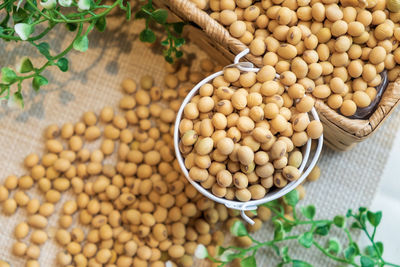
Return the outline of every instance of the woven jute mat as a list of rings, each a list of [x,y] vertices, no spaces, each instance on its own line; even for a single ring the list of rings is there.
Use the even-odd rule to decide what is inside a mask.
[[[10,108],[5,104],[0,105],[0,179],[1,183],[9,174],[24,175],[26,171],[22,164],[24,157],[33,151],[42,155],[44,151],[43,139],[43,131],[47,125],[54,123],[61,125],[66,122],[78,122],[85,111],[92,110],[97,112],[106,105],[116,106],[122,94],[119,85],[124,78],[129,77],[138,80],[141,75],[150,74],[155,78],[156,84],[161,85],[164,73],[164,61],[159,47],[150,48],[138,41],[138,34],[143,27],[141,22],[126,22],[115,16],[109,21],[107,30],[104,34],[94,33],[90,35],[90,48],[86,53],[73,52],[68,56],[71,63],[69,72],[63,73],[54,68],[44,73],[50,80],[50,84],[37,93],[29,89],[30,85],[26,83],[24,92],[26,103],[26,109]],[[368,140],[358,145],[351,151],[343,153],[324,149],[319,165],[323,171],[319,181],[306,185],[307,195],[304,204],[312,203],[317,206],[317,218],[329,218],[340,213],[344,214],[348,208],[355,208],[361,205],[368,206],[373,199],[397,129],[400,124],[400,114],[396,111],[379,131]],[[9,261],[13,266],[24,266],[25,260],[12,256],[10,250],[14,241],[13,234],[14,225],[27,218],[26,212],[20,209],[11,218],[0,214],[0,259]],[[31,55],[36,60],[40,60],[35,50],[31,48],[10,43],[6,45],[2,42],[0,52],[2,66],[15,62],[23,55]],[[311,262],[316,266],[331,266],[332,264],[323,260],[319,252],[301,249],[293,242],[291,252],[294,258],[303,259]],[[41,266],[55,266],[55,256],[61,248],[51,239],[42,246],[40,260]],[[60,27],[50,38],[57,49],[63,48],[70,37]],[[269,252],[262,250],[258,256],[259,266],[275,266],[276,260],[271,259]],[[50,217],[50,224],[47,229],[49,235],[53,236],[62,201],[56,205],[55,214]],[[272,234],[270,225],[266,224],[255,236],[260,240],[270,238]],[[186,52],[204,58],[205,54],[193,45],[189,44]],[[28,191],[29,197],[43,199],[36,189]],[[64,194],[62,200],[70,198],[69,194]]]

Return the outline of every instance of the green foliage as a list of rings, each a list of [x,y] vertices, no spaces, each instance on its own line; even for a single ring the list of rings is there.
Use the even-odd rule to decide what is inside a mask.
[[[270,202],[262,205],[269,208],[274,214],[272,221],[274,228],[274,236],[272,240],[260,242],[254,239],[247,231],[244,223],[240,221],[236,221],[230,229],[232,235],[237,236],[248,236],[253,242],[252,246],[244,248],[233,246],[225,247],[221,246],[217,248],[217,252],[215,258],[205,253],[199,253],[203,258],[205,257],[221,266],[225,266],[232,261],[236,259],[240,259],[240,267],[252,267],[257,266],[255,256],[258,250],[265,247],[271,248],[281,260],[278,266],[308,267],[312,267],[312,265],[302,259],[294,259],[289,252],[289,245],[297,246],[293,242],[287,243],[289,241],[296,240],[300,245],[306,249],[314,247],[327,257],[332,261],[332,266],[351,266],[358,267],[391,266],[400,267],[400,266],[386,261],[382,258],[383,252],[383,243],[374,240],[376,229],[380,222],[382,217],[382,212],[372,212],[362,206],[355,214],[351,209],[347,212],[346,216],[338,215],[331,220],[327,219],[319,220],[315,219],[316,215],[316,208],[312,205],[301,207],[297,207],[299,199],[297,191],[295,190],[278,200]],[[356,223],[356,231],[360,231],[366,235],[371,243],[364,250],[360,250],[358,244],[353,241],[351,230]],[[330,229],[333,224],[337,227],[333,232],[342,231],[342,235],[347,236],[347,242],[341,243],[338,238],[334,236],[330,236]],[[285,211],[285,204],[294,207],[291,216],[286,216]],[[298,209],[305,218],[304,220],[297,217],[297,211]],[[373,225],[372,234],[370,229]]]
[[[156,35],[150,27],[151,23],[157,23],[161,25],[164,29],[167,34],[166,38],[161,41],[161,45],[165,46],[163,53],[165,60],[170,63],[173,63],[174,58],[178,58],[182,57],[183,53],[179,48],[185,43],[185,39],[181,37],[185,23],[181,22],[167,23],[168,13],[165,9],[155,9],[153,6],[151,0],[147,4],[143,5],[139,11],[135,14],[134,19],[145,19],[146,23],[146,27],[142,31],[140,34],[140,40],[143,42],[153,43],[157,40]]]
[[[49,83],[42,73],[46,68],[56,65],[61,72],[69,71],[69,62],[65,56],[73,49],[84,53],[89,48],[89,33],[94,29],[104,33],[107,23],[107,15],[117,7],[125,12],[126,19],[130,21],[132,9],[130,1],[124,0],[103,1],[83,0],[24,0],[8,0],[0,5],[0,9],[3,15],[0,22],[0,36],[4,41],[27,42],[37,48],[38,52],[48,60],[41,66],[35,66],[29,58],[25,57],[17,64],[16,71],[8,67],[3,67],[1,72],[0,99],[5,99],[23,103],[23,98],[21,86],[23,81],[32,79],[32,89],[37,90]],[[181,36],[184,23],[167,23],[168,12],[163,9],[154,9],[151,0],[147,0],[139,12],[135,14],[135,18],[146,18],[146,27],[140,35],[140,40],[152,43],[156,41],[156,35],[149,27],[150,22],[158,23],[164,27],[167,37],[162,44],[167,47],[163,54],[168,62],[172,62],[174,57],[179,58],[184,54],[178,49],[186,42]],[[49,44],[41,41],[57,24],[63,24],[70,32],[74,32],[75,36],[69,45],[58,54],[54,55]],[[16,86],[18,90],[15,94],[11,93]]]

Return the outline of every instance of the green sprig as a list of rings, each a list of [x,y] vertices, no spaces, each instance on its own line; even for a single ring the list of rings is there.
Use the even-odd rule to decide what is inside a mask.
[[[83,0],[78,1],[72,0],[52,0],[44,1],[39,3],[35,0],[26,0],[24,4],[19,0],[8,0],[0,5],[0,9],[5,15],[2,21],[0,21],[0,37],[5,41],[11,41],[20,42],[25,41],[37,48],[38,52],[48,60],[40,67],[34,65],[30,59],[26,57],[22,58],[15,70],[9,67],[3,67],[1,70],[0,99],[11,100],[19,105],[23,106],[22,83],[26,80],[32,79],[32,88],[37,91],[49,82],[43,75],[44,70],[51,66],[57,66],[63,73],[69,69],[69,62],[64,56],[73,49],[83,52],[87,50],[89,46],[88,34],[95,28],[100,31],[104,31],[106,26],[106,17],[114,8],[118,7],[125,11],[128,21],[131,16],[131,8],[130,3],[125,0],[116,0],[110,5],[103,5],[101,1]],[[39,41],[48,34],[57,24],[64,24],[70,32],[76,32],[73,40],[63,51],[56,55],[52,55],[50,44]],[[12,95],[11,89],[15,84],[18,90]],[[36,33],[34,29],[44,29],[40,32]]]
[[[307,249],[313,247],[317,248],[320,252],[334,262],[348,265],[356,267],[391,266],[400,267],[400,265],[388,262],[383,259],[383,243],[375,240],[376,231],[382,217],[382,212],[373,212],[363,207],[359,208],[358,212],[348,211],[346,216],[339,215],[330,220],[315,220],[316,208],[312,205],[299,208],[302,219],[298,217],[296,211],[299,200],[299,196],[298,191],[294,190],[283,197],[281,202],[277,201],[273,201],[265,204],[274,214],[272,221],[274,225],[274,237],[271,241],[262,242],[255,240],[248,232],[243,222],[239,220],[232,225],[230,231],[233,236],[247,236],[253,241],[253,245],[247,248],[243,248],[235,246],[223,247],[218,247],[216,257],[210,255],[203,246],[198,254],[203,258],[206,258],[213,262],[218,263],[218,266],[225,266],[232,261],[236,259],[240,259],[240,267],[257,267],[255,256],[257,252],[260,248],[267,247],[272,248],[280,259],[278,266],[285,266],[289,264],[294,267],[311,267],[311,264],[301,260],[292,258],[289,253],[289,247],[284,245],[285,241],[296,240],[302,246]],[[367,246],[364,250],[360,250],[358,244],[353,241],[350,229],[356,229],[362,231],[370,241],[371,245]],[[335,227],[344,232],[347,237],[347,244],[343,244],[334,236],[330,236],[330,232],[331,226]],[[292,216],[293,219],[285,215],[283,203],[293,207]],[[295,228],[304,232],[294,235],[290,234]],[[303,227],[298,229],[298,226],[307,226],[305,231]],[[369,230],[372,226],[372,232]]]
[[[165,48],[163,52],[165,60],[170,63],[173,63],[174,58],[178,58],[182,57],[183,53],[180,49],[185,42],[185,40],[182,36],[183,28],[185,24],[183,22],[167,23],[168,14],[167,10],[163,9],[155,9],[153,5],[151,0],[149,0],[147,4],[143,5],[139,11],[135,15],[135,19],[145,19],[145,28],[140,34],[140,39],[142,42],[153,43],[157,40],[156,35],[150,27],[151,23],[154,22],[160,24],[164,29],[167,35],[165,39],[160,42]]]

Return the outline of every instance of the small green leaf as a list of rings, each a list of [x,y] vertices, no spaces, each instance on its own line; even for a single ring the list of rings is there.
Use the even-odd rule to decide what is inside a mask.
[[[350,246],[343,251],[344,255],[344,257],[348,260],[352,260],[356,255],[356,249],[352,246]]]
[[[249,256],[249,257],[242,259],[240,263],[240,267],[257,267],[256,260],[254,256]]]
[[[1,77],[2,81],[9,84],[15,82],[17,80],[17,76],[15,72],[11,69],[7,67],[3,67],[1,70]]]
[[[353,211],[350,209],[349,209],[346,214],[346,217],[351,217]]]
[[[298,242],[303,246],[306,248],[310,248],[312,246],[313,240],[313,233],[311,232],[306,232],[302,234],[298,237]]]
[[[89,44],[89,40],[87,36],[85,35],[77,38],[73,43],[73,48],[78,51],[83,52],[85,52],[88,48]]]
[[[167,10],[163,9],[158,9],[153,12],[152,13],[151,17],[158,23],[161,24],[165,24],[168,16],[168,14]]]
[[[178,58],[179,58],[183,56],[183,52],[181,51],[176,51],[175,55],[177,59]]]
[[[208,256],[208,252],[205,246],[201,244],[199,244],[196,248],[194,255],[195,257],[200,259],[204,259]]]
[[[333,220],[333,222],[336,226],[340,228],[344,228],[345,224],[345,217],[343,216],[337,215],[339,216],[335,216]]]
[[[368,211],[367,214],[367,218],[370,223],[375,227],[377,227],[379,224],[382,218],[382,213],[383,212],[379,211],[375,213],[374,213],[370,211]]]
[[[54,9],[57,5],[57,0],[44,0],[40,1],[40,3],[45,9],[49,10]]]
[[[61,71],[66,72],[68,70],[69,66],[69,64],[68,59],[64,58],[60,58],[57,62],[56,64],[59,68]]]
[[[359,213],[363,213],[367,211],[367,208],[365,207],[359,207]]]
[[[162,41],[161,40],[161,44],[164,46],[168,46],[169,45],[169,41],[170,40],[166,39]]]
[[[232,226],[230,230],[231,234],[235,236],[244,236],[248,235],[247,229],[246,228],[242,221],[238,220]]]
[[[383,243],[378,241],[378,242],[375,243],[379,250],[380,255],[383,255],[384,250],[384,246]]]
[[[178,48],[184,44],[185,43],[185,39],[183,38],[178,38],[173,42],[175,43],[175,47]]]
[[[74,32],[77,28],[77,24],[75,23],[66,23],[65,26],[66,27],[68,31]]]
[[[298,203],[299,199],[299,194],[297,190],[293,190],[284,196],[283,197],[284,202],[288,205],[293,207],[294,206]]]
[[[301,212],[304,216],[305,217],[311,220],[313,219],[315,215],[316,209],[314,205],[308,205],[310,206],[303,207],[301,208]]]
[[[171,56],[167,55],[164,57],[167,62],[171,64],[173,63],[173,58]]]
[[[58,0],[58,2],[61,6],[66,7],[70,7],[72,4],[72,0]]]
[[[141,19],[148,18],[149,16],[147,13],[142,10],[139,10],[136,14],[135,12],[134,19]]]
[[[229,262],[235,259],[236,258],[242,258],[245,254],[245,252],[240,252],[234,249],[230,248],[231,249],[227,249],[221,254],[220,259],[220,260],[225,262]]]
[[[22,94],[20,91],[18,91],[14,93],[13,98],[13,102],[14,102],[20,106],[22,108],[24,108],[24,102]],[[20,83],[19,86],[20,88]]]
[[[217,256],[219,256],[223,254],[223,252],[227,249],[221,246],[218,246],[217,249]]]
[[[283,223],[283,230],[287,233],[291,231],[293,227],[293,224],[289,223],[285,221]]]
[[[92,2],[89,0],[78,0],[78,8],[81,10],[89,10],[91,6]]]
[[[377,258],[378,256],[374,247],[375,246],[369,245],[371,246],[367,246],[364,250],[364,253],[368,256],[373,258]]]
[[[362,267],[373,267],[375,266],[375,262],[370,258],[366,256],[362,255],[364,256],[361,256],[360,261]]]
[[[356,229],[362,229],[361,225],[357,222],[353,222],[351,225],[351,228]]]
[[[336,255],[340,253],[341,249],[341,245],[337,238],[330,238],[328,242],[328,246],[327,250],[332,254],[334,254]]]
[[[51,59],[51,56],[49,51],[50,47],[48,43],[44,42],[43,42],[38,45],[36,45],[37,48],[42,55],[46,57],[47,60]]]
[[[96,21],[95,25],[96,29],[100,32],[104,32],[106,28],[106,18],[107,17],[103,16],[101,17]]]
[[[16,70],[20,73],[27,73],[33,70],[33,65],[29,58],[27,57],[23,57],[16,68]]]
[[[140,41],[144,42],[153,43],[155,42],[156,38],[156,37],[153,31],[149,29],[145,29],[140,33],[139,38],[140,36]]]
[[[291,260],[290,255],[289,257],[288,250],[289,250],[288,246],[283,246],[281,249],[281,253],[283,262],[286,263],[290,262]]]
[[[44,77],[40,75],[38,75],[33,78],[32,85],[35,91],[38,91],[39,90],[41,86],[46,85],[48,84],[48,80]]]
[[[323,224],[318,226],[315,230],[315,233],[319,235],[324,236],[328,235],[328,234],[330,230],[330,226],[331,226],[328,222],[327,224]]]
[[[21,39],[22,40],[27,40],[34,31],[34,26],[30,25],[26,23],[18,23],[14,25],[14,29],[17,34]]]
[[[174,31],[178,34],[182,34],[184,26],[185,26],[185,23],[183,22],[177,22],[172,24]]]
[[[292,261],[293,265],[291,266],[296,267],[313,267],[312,265],[306,262],[299,260],[294,260]]]

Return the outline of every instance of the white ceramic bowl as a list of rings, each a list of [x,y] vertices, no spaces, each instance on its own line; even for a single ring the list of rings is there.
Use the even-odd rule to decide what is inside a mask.
[[[175,123],[174,134],[174,146],[177,159],[180,167],[183,173],[190,183],[201,193],[205,196],[214,201],[223,204],[228,208],[240,210],[242,218],[252,225],[255,222],[247,216],[244,211],[251,210],[255,210],[257,206],[279,198],[290,192],[303,182],[314,167],[321,153],[323,142],[323,135],[317,141],[318,143],[315,152],[310,160],[309,158],[311,149],[311,139],[308,140],[302,151],[303,156],[303,160],[299,169],[302,174],[300,178],[287,184],[285,187],[268,192],[264,198],[257,200],[253,200],[245,202],[230,200],[223,198],[217,197],[210,191],[202,187],[199,183],[192,180],[186,167],[185,168],[184,160],[179,148],[179,143],[180,139],[179,134],[179,126],[182,116],[184,108],[197,93],[201,86],[211,81],[218,76],[223,75],[223,71],[219,71],[207,77],[198,83],[188,94],[184,100],[177,114]],[[236,56],[233,64],[226,67],[236,67],[242,71],[251,71],[258,72],[259,68],[254,68],[252,64],[248,62],[239,62],[240,58],[247,54],[250,51],[247,49]],[[319,120],[319,118],[315,108],[312,108],[311,113],[314,120]]]

